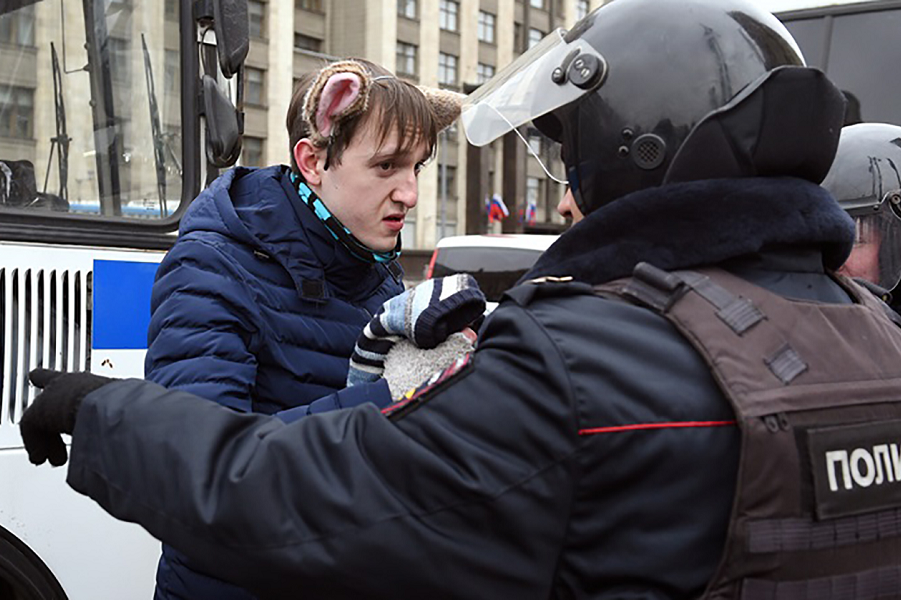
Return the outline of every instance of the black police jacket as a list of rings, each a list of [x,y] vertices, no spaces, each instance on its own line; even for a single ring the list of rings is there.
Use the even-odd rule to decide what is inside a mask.
[[[700,357],[664,319],[646,309],[593,295],[589,285],[626,275],[639,259],[667,269],[714,263],[782,295],[828,302],[850,301],[823,269],[841,264],[850,248],[854,225],[823,190],[808,183],[787,179],[705,182],[665,187],[630,195],[596,212],[565,235],[540,260],[533,275],[545,278],[515,288],[483,325],[477,352],[409,399],[382,411],[371,405],[309,417],[291,424],[262,416],[237,414],[147,382],[128,380],[107,385],[86,398],[77,417],[68,482],[117,517],[142,524],[151,534],[179,549],[209,573],[247,587],[264,598],[490,598],[494,599],[599,598],[685,599],[698,597],[711,577],[723,547],[735,482],[740,439],[731,410]]]

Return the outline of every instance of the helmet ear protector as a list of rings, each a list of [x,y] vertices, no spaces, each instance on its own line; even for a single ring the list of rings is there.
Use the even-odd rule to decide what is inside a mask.
[[[787,66],[771,70],[752,83],[727,104],[701,119],[688,135],[677,151],[667,170],[663,183],[719,178],[793,176],[819,184],[824,180],[832,164],[838,145],[845,105],[844,95],[819,69],[807,67]]]

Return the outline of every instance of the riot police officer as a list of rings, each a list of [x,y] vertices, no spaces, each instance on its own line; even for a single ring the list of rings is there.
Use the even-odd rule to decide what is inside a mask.
[[[850,256],[840,270],[844,274],[878,285],[877,293],[891,300],[890,293],[901,279],[901,169],[901,127],[883,123],[861,123],[845,126],[842,130],[835,160],[823,184],[855,221],[855,242]]]

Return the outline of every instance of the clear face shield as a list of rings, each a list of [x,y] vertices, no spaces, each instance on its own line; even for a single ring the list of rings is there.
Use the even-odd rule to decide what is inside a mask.
[[[887,290],[891,290],[896,287],[901,279],[901,215],[901,192],[896,191],[885,195],[883,201],[877,205],[857,208],[846,208],[855,221],[856,235],[851,255],[839,271],[843,274],[873,282]]]
[[[476,146],[484,146],[510,132],[515,132],[549,177],[561,183],[566,183],[565,179],[551,174],[544,161],[519,131],[519,127],[574,101],[601,85],[606,77],[607,64],[603,57],[588,43],[578,38],[568,41],[566,31],[559,29],[551,33],[467,97],[463,103],[460,117],[468,142]],[[558,147],[551,151],[559,154],[559,144],[554,144]]]

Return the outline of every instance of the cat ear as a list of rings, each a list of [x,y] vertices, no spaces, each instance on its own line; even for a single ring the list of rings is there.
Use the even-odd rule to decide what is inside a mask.
[[[340,61],[322,69],[307,93],[304,103],[304,118],[310,126],[312,140],[319,145],[324,144],[339,126],[341,121],[354,114],[364,111],[368,102],[368,96],[371,79],[366,69],[360,64],[354,61]]]
[[[466,96],[457,92],[425,86],[417,86],[425,96],[431,108],[437,129],[440,131],[450,126],[460,116],[462,103]]]
[[[346,72],[333,74],[326,82],[322,91],[315,116],[316,127],[322,136],[327,137],[331,134],[336,116],[339,117],[359,99],[362,86],[361,78],[356,74]]]

